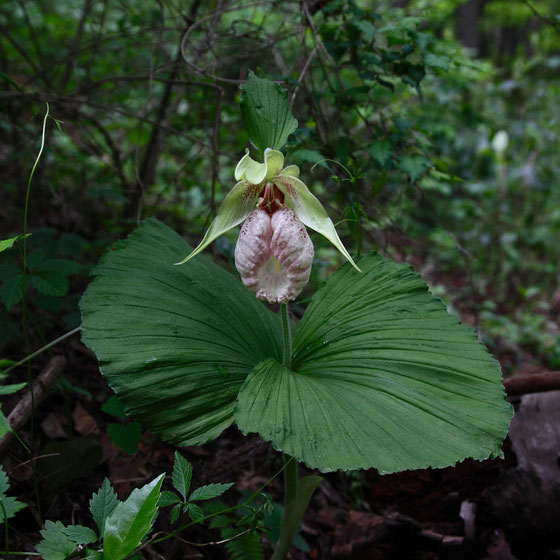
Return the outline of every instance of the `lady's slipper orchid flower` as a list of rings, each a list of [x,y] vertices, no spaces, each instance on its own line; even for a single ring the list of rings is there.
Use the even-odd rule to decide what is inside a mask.
[[[309,280],[314,254],[313,245],[304,226],[291,209],[283,206],[271,214],[266,210],[259,208],[251,213],[243,225],[235,249],[235,264],[245,286],[255,293],[259,299],[272,303],[285,303],[295,299]]]
[[[248,150],[235,169],[235,177],[238,182],[227,195],[221,205],[215,218],[201,242],[184,260],[176,264],[183,264],[198,254],[218,237],[250,217],[244,225],[235,251],[236,265],[245,284],[256,293],[258,297],[271,303],[277,301],[284,302],[295,298],[307,282],[313,256],[313,247],[303,226],[307,226],[326,237],[356,269],[360,271],[345,248],[323,206],[302,181],[298,179],[299,168],[293,164],[283,169],[284,157],[280,151],[266,149],[264,155],[264,163],[259,163],[250,158]],[[294,251],[288,250],[293,246]],[[294,253],[297,249],[299,256]]]

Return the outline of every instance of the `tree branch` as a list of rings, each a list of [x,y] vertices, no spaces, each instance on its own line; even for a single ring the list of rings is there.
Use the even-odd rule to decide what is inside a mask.
[[[553,371],[551,372],[540,373],[518,376],[505,379],[504,384],[508,397],[532,393],[560,390],[560,371]]]

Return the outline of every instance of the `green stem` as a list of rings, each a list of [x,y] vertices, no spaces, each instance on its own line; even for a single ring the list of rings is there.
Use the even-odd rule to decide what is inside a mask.
[[[76,327],[76,328],[68,332],[47,344],[36,351],[32,353],[3,371],[7,374],[12,370],[22,365],[43,352],[47,350],[53,346],[75,334],[81,330],[81,327]]]
[[[359,194],[356,180],[354,183],[355,201],[356,206],[357,204],[357,210],[354,211],[357,212],[356,235],[356,256],[358,259],[361,255],[361,209],[359,203]]]
[[[8,519],[6,510],[4,505],[1,499],[0,500],[0,506],[2,510],[4,522],[5,532],[5,552],[7,556],[9,549],[9,534]]]
[[[154,544],[162,542],[174,537],[184,530],[192,526],[203,522],[214,517],[228,513],[244,507],[254,499],[274,480],[284,471],[287,466],[285,463],[281,469],[262,485],[246,500],[241,504],[220,510],[207,515],[199,520],[190,522],[169,533],[165,536],[146,541],[140,548],[136,549],[136,553],[150,544]]]
[[[288,303],[284,304],[281,304],[281,314],[283,342],[283,353],[282,364],[288,368],[291,366],[292,345],[292,341],[290,321],[288,311]]]
[[[283,454],[285,468],[284,473],[285,489],[285,506],[287,506],[290,502],[296,498],[298,485],[298,468],[297,461],[291,456],[287,454]]]
[[[45,146],[46,126],[50,110],[49,104],[45,103],[46,109],[42,124],[42,128],[40,148],[28,179],[26,193],[24,209],[23,240],[22,285],[22,328],[25,345],[28,352],[32,351],[27,330],[27,304],[25,295],[27,290],[27,246],[28,214],[31,186],[32,180]],[[27,374],[31,397],[30,432],[30,455],[33,456],[35,445],[35,402],[30,364],[28,362]],[[37,512],[40,526],[43,526],[42,519],[41,506],[37,480],[37,476],[34,461],[31,464],[33,484],[36,501]]]

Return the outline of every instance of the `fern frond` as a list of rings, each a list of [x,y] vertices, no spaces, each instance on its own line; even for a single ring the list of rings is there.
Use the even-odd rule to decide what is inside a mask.
[[[224,544],[230,560],[264,560],[264,554],[261,536],[255,531],[250,531]],[[222,538],[234,538],[240,531],[230,527],[222,530]]]

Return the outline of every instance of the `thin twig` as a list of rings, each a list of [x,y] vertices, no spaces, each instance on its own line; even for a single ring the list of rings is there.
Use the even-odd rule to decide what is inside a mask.
[[[297,83],[291,98],[290,105],[290,109],[292,109],[295,100],[301,86],[301,84],[308,70],[311,63],[319,48],[319,44],[316,44],[307,59],[298,79]]]

